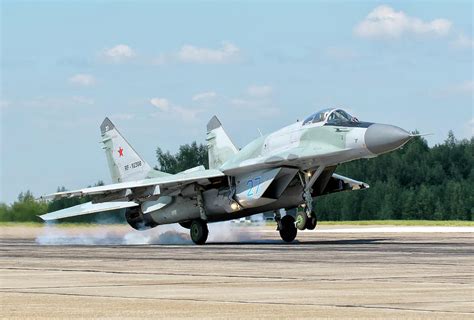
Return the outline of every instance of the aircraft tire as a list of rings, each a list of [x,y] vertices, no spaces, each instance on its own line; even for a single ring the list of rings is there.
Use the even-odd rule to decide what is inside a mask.
[[[311,218],[308,218],[306,222],[305,228],[309,230],[314,230],[317,225],[317,218],[314,212],[311,214]]]
[[[281,228],[279,231],[281,237],[283,241],[288,242],[288,243],[293,241],[296,237],[297,233],[297,229],[295,226],[295,220],[292,216],[288,215],[285,215],[281,220]]]
[[[305,229],[307,224],[308,224],[308,220],[309,220],[307,215],[306,212],[302,211],[298,211],[296,214],[295,224],[297,229],[302,230],[304,230]]]
[[[208,235],[209,231],[208,230],[207,223],[200,219],[196,219],[198,220],[193,220],[190,227],[190,235],[193,242],[198,245],[202,245],[206,242]]]

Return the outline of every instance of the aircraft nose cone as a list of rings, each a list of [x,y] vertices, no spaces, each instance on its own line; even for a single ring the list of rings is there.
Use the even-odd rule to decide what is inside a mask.
[[[373,124],[366,129],[365,138],[365,143],[369,151],[375,154],[380,154],[388,152],[396,149],[402,146],[411,139],[410,133],[398,127],[390,125],[378,124]]]

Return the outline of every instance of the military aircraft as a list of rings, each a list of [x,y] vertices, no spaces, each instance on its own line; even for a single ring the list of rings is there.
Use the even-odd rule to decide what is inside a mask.
[[[102,141],[113,184],[55,193],[41,198],[53,199],[88,196],[92,198],[90,202],[40,216],[45,221],[125,208],[125,217],[130,226],[138,230],[153,228],[159,225],[177,223],[189,229],[192,241],[197,244],[204,244],[208,236],[208,223],[235,219],[273,210],[281,238],[287,242],[292,242],[297,234],[297,230],[314,229],[318,223],[313,208],[313,198],[340,191],[365,189],[370,187],[365,183],[336,174],[335,169],[339,164],[361,158],[371,158],[399,148],[415,136],[397,126],[360,121],[341,109],[325,109],[306,118],[267,135],[261,136],[240,149],[236,147],[225,131],[217,117],[213,117],[207,125],[207,140],[209,163],[209,169],[199,166],[173,175],[155,170],[141,158],[107,117],[100,126]],[[281,216],[280,209],[298,208],[304,208],[296,213],[296,219],[290,215]]]

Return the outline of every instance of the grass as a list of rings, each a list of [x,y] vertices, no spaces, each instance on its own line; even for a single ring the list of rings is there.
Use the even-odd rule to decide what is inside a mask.
[[[319,221],[318,225],[357,225],[361,226],[370,225],[379,225],[402,226],[474,226],[474,221],[446,220],[448,221],[422,220],[365,220],[363,221]],[[46,225],[45,223],[37,222],[0,222],[0,227],[16,226],[27,227],[42,227]],[[93,227],[99,225],[94,223],[59,223],[54,225],[62,228],[75,227]],[[267,221],[267,224],[272,225],[274,221]]]

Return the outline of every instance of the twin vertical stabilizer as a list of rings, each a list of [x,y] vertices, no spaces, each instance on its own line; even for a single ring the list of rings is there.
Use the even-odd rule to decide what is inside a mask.
[[[153,170],[147,162],[143,160],[133,148],[120,133],[113,123],[107,118],[105,118],[100,127],[102,139],[107,159],[107,161],[111,176],[114,183],[136,180],[140,180],[153,177],[163,176],[168,174]]]
[[[223,128],[221,123],[215,115],[207,125],[207,137],[206,137],[208,148],[209,165],[209,169],[217,169],[225,162],[239,152]]]

